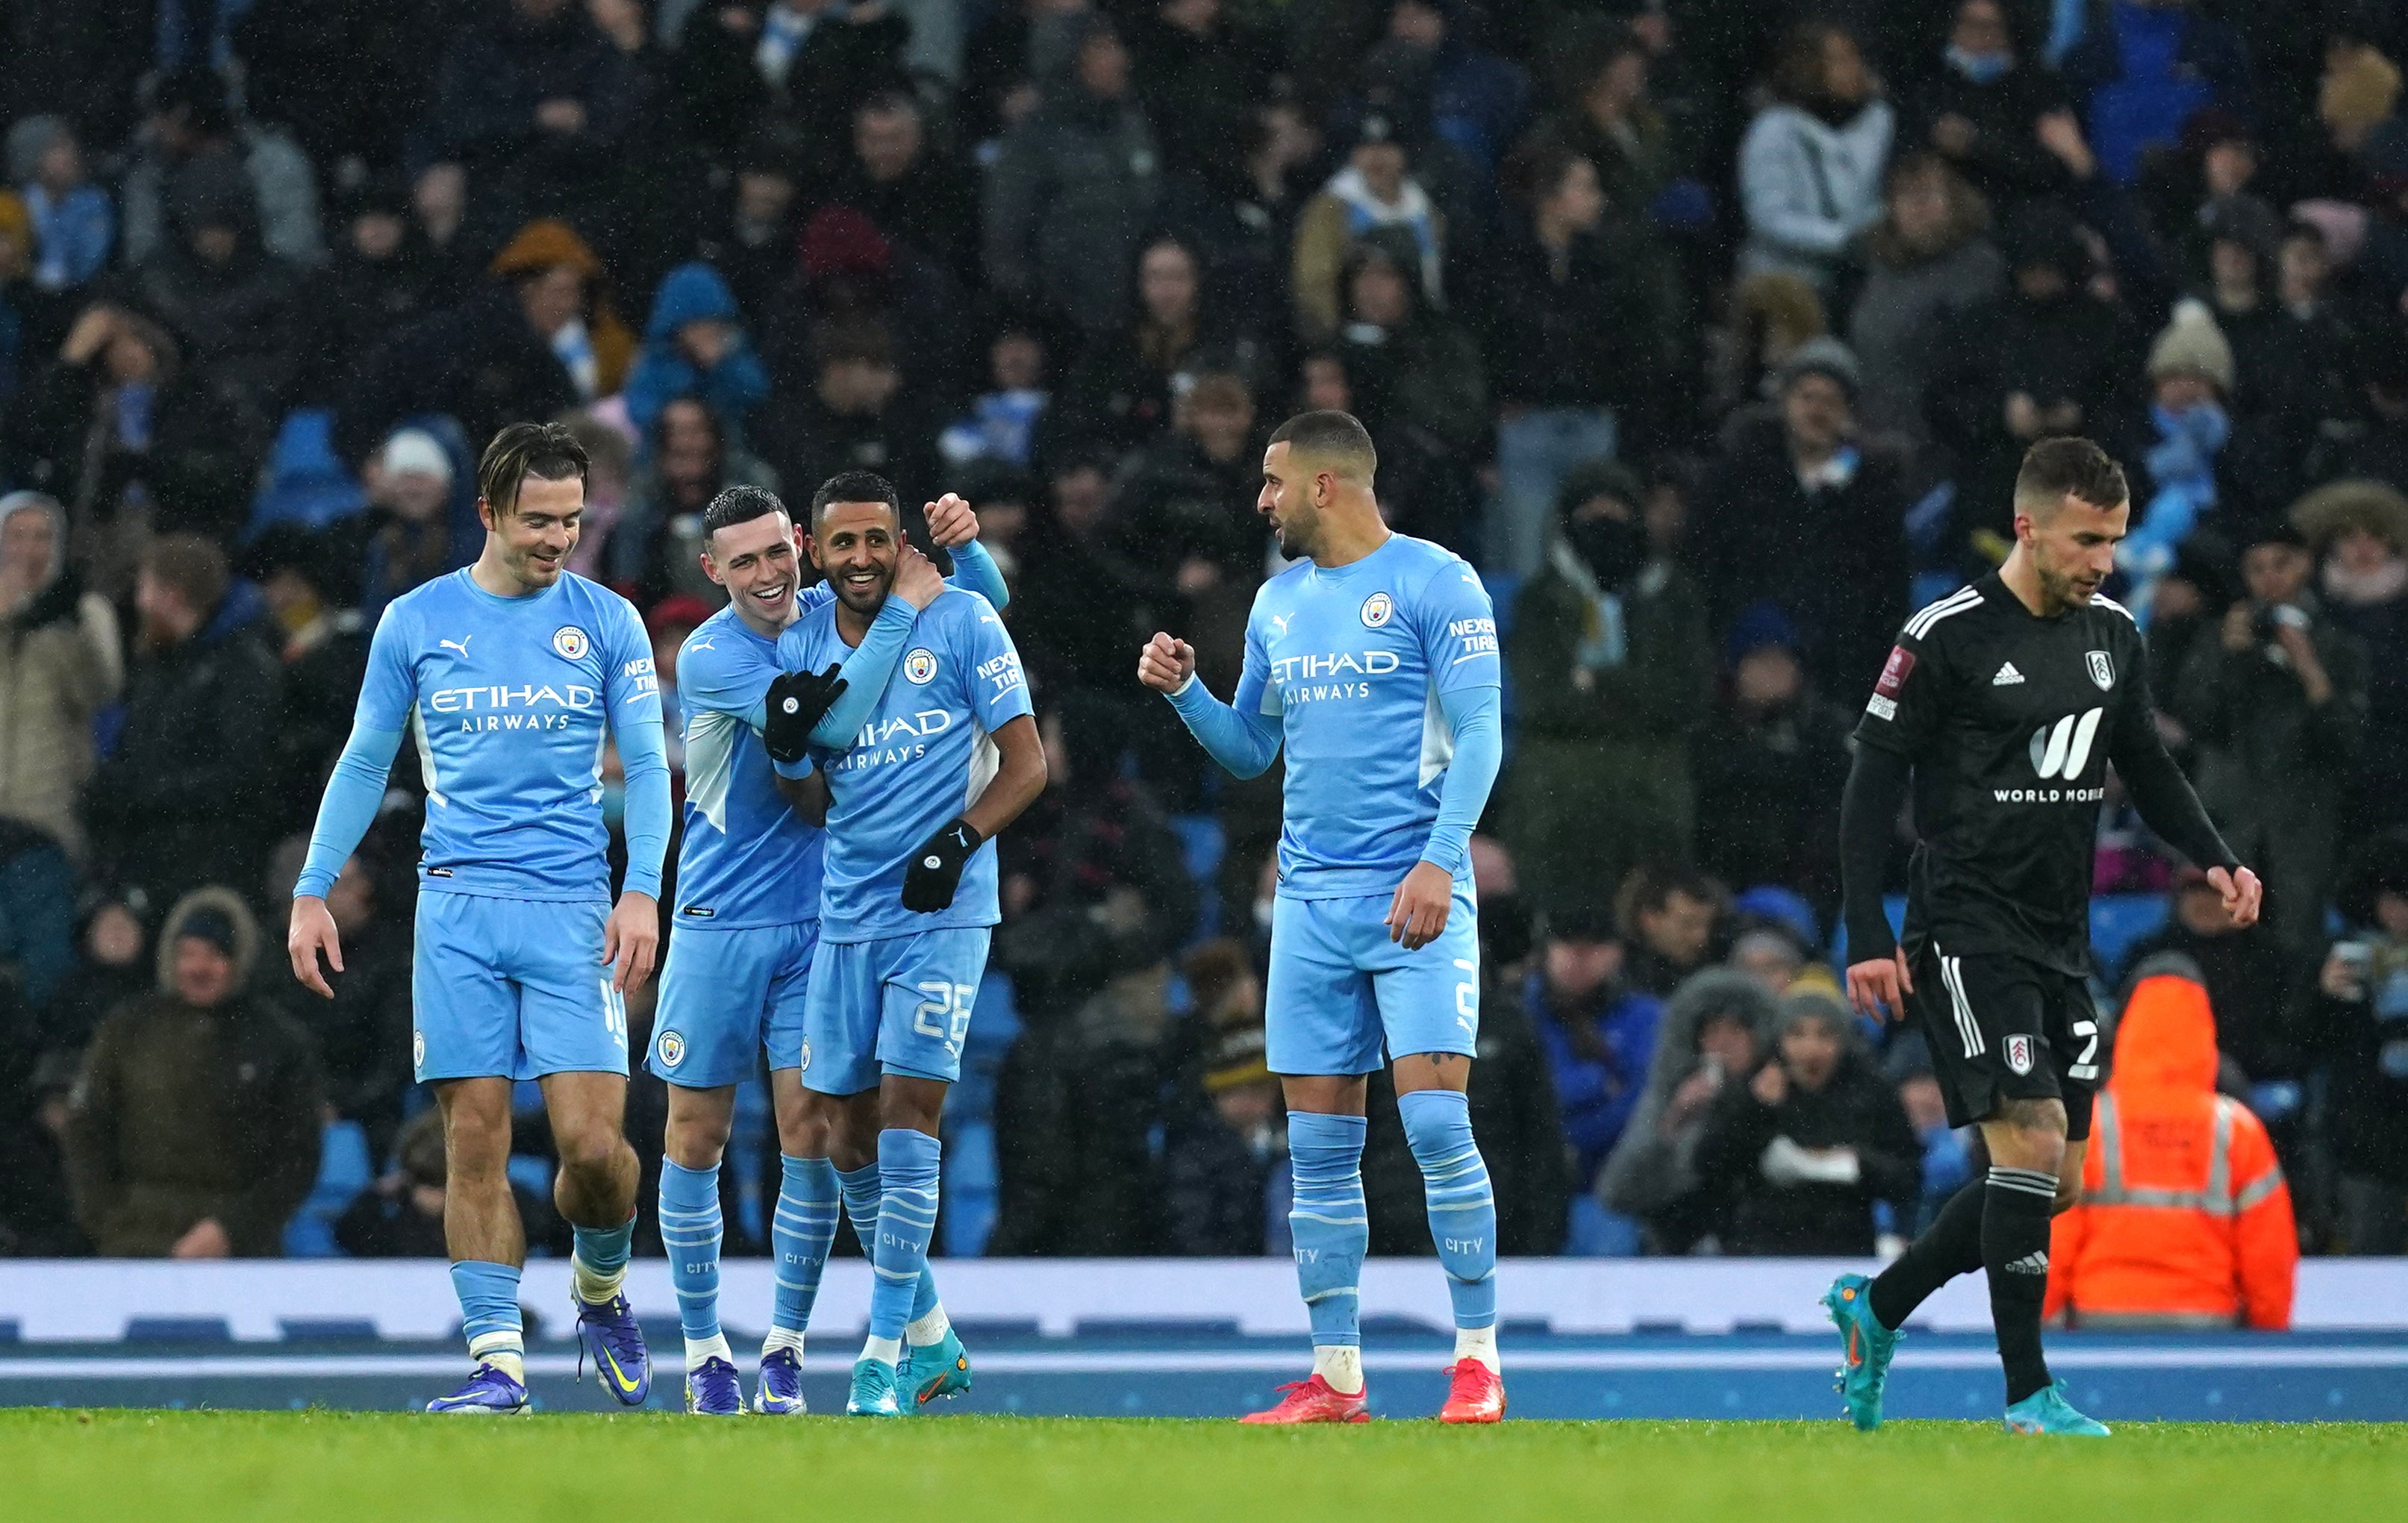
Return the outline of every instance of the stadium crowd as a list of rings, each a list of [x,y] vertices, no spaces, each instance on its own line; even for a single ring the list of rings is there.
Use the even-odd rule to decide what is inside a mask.
[[[273,937],[385,603],[475,555],[474,452],[506,420],[564,418],[595,460],[574,563],[645,612],[675,734],[675,652],[720,597],[695,566],[700,509],[729,484],[808,494],[838,469],[879,470],[913,501],[961,491],[1008,576],[1055,784],[1002,841],[1006,914],[950,1124],[947,1247],[1011,1255],[1284,1252],[1283,1117],[1263,1060],[1261,976],[1279,782],[1220,776],[1130,674],[1144,637],[1171,629],[1226,692],[1254,591],[1277,562],[1253,508],[1263,434],[1291,410],[1343,406],[1371,429],[1390,521],[1469,556],[1494,593],[1508,656],[1510,765],[1476,846],[1487,985],[1471,1095],[1509,1253],[1870,1253],[1971,1176],[1917,1036],[1856,1021],[1832,984],[1838,807],[1855,712],[1905,613],[1998,563],[2020,451],[2050,433],[2100,438],[2135,483],[2118,594],[2147,624],[2159,725],[2269,892],[2269,924],[2244,932],[2112,801],[2098,853],[2102,989],[2177,984],[2117,1047],[2117,1092],[2281,1160],[2288,1200],[2214,1223],[2258,1322],[2291,1253],[2408,1249],[2408,10],[2381,0],[0,0],[0,1253],[440,1253],[441,1151],[410,1078],[409,915],[421,796],[409,757],[330,901],[348,955],[334,1002],[305,998],[260,941]],[[1428,1251],[1417,1174],[1377,1076],[1369,1186],[1375,1253]],[[729,1251],[761,1251],[767,1110],[729,1174]],[[628,1131],[657,1170],[662,1087],[638,1073]],[[541,1127],[526,1127],[522,1208],[546,1241]],[[2131,1230],[2090,1220],[2059,1243],[2124,1242]]]

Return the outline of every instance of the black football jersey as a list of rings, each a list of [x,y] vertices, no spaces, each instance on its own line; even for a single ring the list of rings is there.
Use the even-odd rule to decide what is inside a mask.
[[[2047,619],[2031,614],[1995,573],[1916,612],[1904,625],[1855,733],[1858,742],[1901,754],[1913,763],[1914,818],[1919,840],[1912,863],[1904,942],[1912,954],[1932,941],[1948,952],[2021,955],[2075,975],[2090,972],[2088,914],[2098,819],[2109,762],[2133,747],[2156,743],[2143,636],[2126,608],[2103,597]]]

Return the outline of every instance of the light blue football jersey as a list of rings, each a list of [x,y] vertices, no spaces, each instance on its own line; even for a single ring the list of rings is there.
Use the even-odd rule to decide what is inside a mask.
[[[822,940],[834,945],[877,940],[946,928],[992,926],[1000,920],[994,843],[983,843],[968,862],[952,905],[946,911],[921,915],[901,907],[901,887],[911,854],[937,831],[967,809],[992,778],[999,762],[990,733],[1032,709],[1019,656],[995,608],[980,594],[951,586],[918,618],[910,648],[890,676],[873,716],[846,750],[812,752],[832,793],[824,865]],[[820,670],[847,657],[832,602],[809,611],[784,633],[777,659],[785,670]]]
[[[373,639],[357,718],[365,729],[408,733],[417,748],[428,798],[422,844],[421,881],[431,890],[549,902],[608,900],[610,887],[602,765],[608,734],[663,722],[650,642],[634,607],[607,588],[567,572],[543,591],[510,599],[484,591],[463,568],[415,589],[388,605]]]
[[[1472,567],[1442,546],[1394,534],[1373,553],[1334,571],[1302,561],[1263,584],[1247,624],[1244,663],[1233,705],[1240,713],[1269,717],[1282,727],[1286,759],[1279,891],[1298,898],[1351,898],[1392,891],[1420,859],[1428,840],[1454,747],[1440,695],[1464,689],[1501,686],[1501,666],[1492,604]]]
[[[786,925],[815,918],[820,912],[824,833],[788,805],[777,790],[772,764],[759,739],[769,684],[781,675],[778,642],[756,633],[730,605],[695,629],[679,652],[678,694],[685,712],[686,797],[676,886],[677,922],[733,929]]]

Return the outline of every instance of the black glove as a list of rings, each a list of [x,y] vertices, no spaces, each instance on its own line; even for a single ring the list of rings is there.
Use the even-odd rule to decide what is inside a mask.
[[[952,905],[966,862],[982,842],[977,832],[958,817],[938,831],[915,852],[907,871],[901,893],[901,905],[913,913],[935,913]]]
[[[771,681],[766,702],[766,719],[763,734],[765,747],[774,762],[792,765],[804,758],[811,732],[848,687],[838,664],[831,664],[822,673],[807,671],[782,674]]]

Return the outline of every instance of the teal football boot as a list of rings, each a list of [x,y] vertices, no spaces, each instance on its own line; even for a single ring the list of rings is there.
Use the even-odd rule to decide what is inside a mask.
[[[2112,1430],[2072,1408],[2066,1396],[2067,1383],[2061,1380],[2007,1407],[2003,1423],[2009,1431],[2026,1435],[2053,1435],[2092,1437],[2110,1437]]]
[[[1883,1329],[1870,1307],[1870,1278],[1851,1273],[1838,1277],[1821,1301],[1843,1338],[1843,1366],[1838,1372],[1846,1415],[1859,1431],[1872,1431],[1882,1426],[1884,1393],[1888,1369],[1902,1332]]]
[[[973,1375],[965,1347],[956,1332],[950,1328],[937,1344],[907,1348],[904,1360],[896,1375],[901,1388],[912,1392],[916,1406],[924,1407],[936,1399],[953,1397],[970,1388]]]
[[[895,1367],[882,1360],[865,1357],[854,1364],[845,1412],[850,1416],[891,1417],[901,1416],[896,1394]]]

